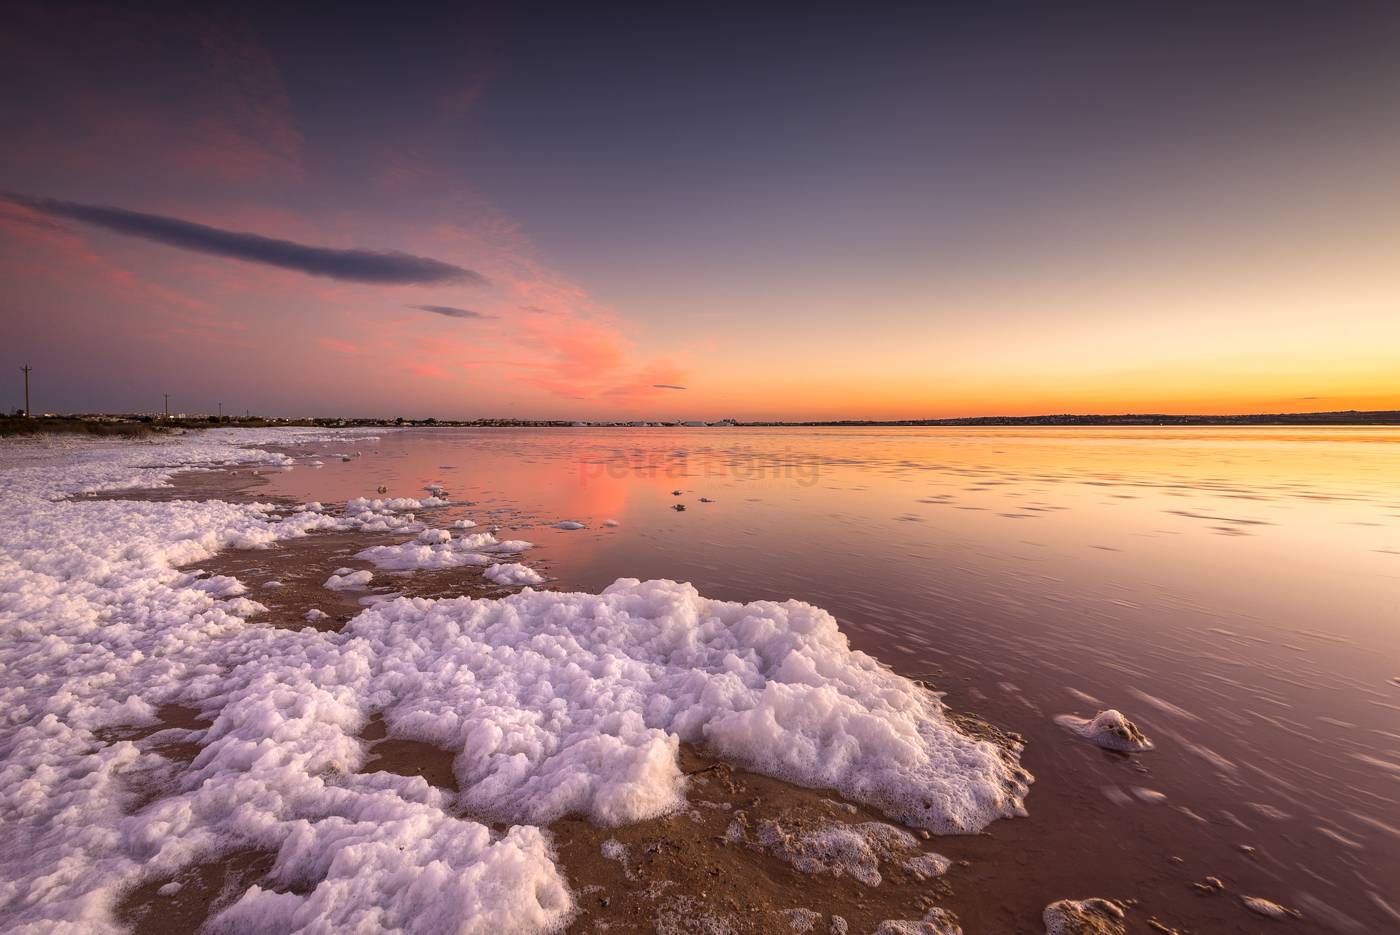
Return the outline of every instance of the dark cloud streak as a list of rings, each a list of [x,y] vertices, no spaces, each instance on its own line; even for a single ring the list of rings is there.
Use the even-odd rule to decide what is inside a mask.
[[[0,197],[46,216],[72,220],[173,247],[302,272],[311,275],[353,282],[394,285],[460,283],[487,284],[486,278],[479,273],[437,260],[401,252],[333,248],[307,245],[246,232],[231,231],[170,217],[113,208],[5,193]]]
[[[674,390],[686,390],[687,387],[678,385],[668,384],[653,384],[654,389],[655,388]]]
[[[410,305],[409,308],[449,317],[463,319],[474,319],[483,320],[494,319],[498,316],[489,315],[472,310],[448,306],[434,305]]]

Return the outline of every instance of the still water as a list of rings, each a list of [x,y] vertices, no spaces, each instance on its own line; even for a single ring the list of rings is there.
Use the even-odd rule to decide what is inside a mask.
[[[706,596],[739,600],[799,598],[831,610],[855,645],[947,692],[949,704],[1027,737],[1026,764],[1038,778],[1029,800],[1031,831],[998,822],[990,836],[1013,839],[1023,863],[1086,847],[1094,880],[1080,867],[1040,866],[1027,898],[1181,892],[1178,916],[1207,927],[1241,919],[1189,890],[1205,873],[1304,911],[1309,929],[1361,932],[1400,928],[1400,665],[1400,431],[1382,429],[1023,428],[407,430],[363,442],[305,446],[301,467],[270,477],[272,493],[325,502],[367,495],[415,496],[434,483],[473,505],[454,511],[538,544],[524,559],[554,577],[554,587],[597,590],[620,576],[690,580]],[[1109,757],[1053,724],[1057,713],[1090,715],[1107,706],[1121,709],[1157,743],[1141,758]],[[561,519],[586,523],[581,531],[552,528]],[[1105,891],[1056,892],[1093,882]]]

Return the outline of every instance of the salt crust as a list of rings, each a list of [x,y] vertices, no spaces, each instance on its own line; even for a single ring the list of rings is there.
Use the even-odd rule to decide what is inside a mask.
[[[1153,749],[1154,745],[1137,727],[1115,708],[1099,712],[1093,719],[1084,719],[1069,715],[1061,715],[1054,718],[1056,723],[1096,745],[1108,749],[1124,752],[1140,752]]]
[[[1046,935],[1122,935],[1125,931],[1125,913],[1121,905],[1111,900],[1099,898],[1090,898],[1082,900],[1063,899],[1046,906],[1042,914]]]
[[[793,833],[771,819],[760,824],[754,837],[755,842],[770,853],[788,862],[799,872],[811,874],[849,875],[867,887],[877,887],[882,883],[881,865],[886,862],[898,864],[922,880],[944,875],[952,863],[947,858],[934,852],[921,853],[916,837],[904,830],[883,822],[867,822],[856,824],[833,822],[816,828]],[[733,843],[744,839],[742,819],[737,817],[726,833],[726,840]]]
[[[546,579],[531,567],[518,563],[496,563],[486,568],[483,573],[486,578],[497,584],[505,586],[530,586],[542,584]]]

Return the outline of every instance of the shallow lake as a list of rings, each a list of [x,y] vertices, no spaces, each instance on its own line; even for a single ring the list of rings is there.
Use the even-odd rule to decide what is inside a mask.
[[[462,514],[538,544],[526,559],[554,577],[554,587],[597,590],[620,576],[688,580],[707,596],[744,601],[797,598],[829,609],[856,646],[948,693],[949,704],[1028,738],[1024,762],[1038,778],[1029,798],[1030,822],[997,822],[990,835],[1014,840],[1023,860],[1047,860],[1078,850],[1100,866],[1104,893],[1056,892],[1084,873],[1047,865],[1037,875],[1051,896],[1132,895],[1135,890],[1183,887],[1209,873],[1302,909],[1312,920],[1339,931],[1377,931],[1400,924],[1400,906],[1391,894],[1400,869],[1400,431],[1368,428],[994,428],[405,430],[370,441],[299,446],[299,467],[269,476],[269,492],[322,502],[368,495],[414,496],[433,483],[472,503]],[[1089,714],[1118,707],[1156,742],[1156,750],[1133,759],[1106,755],[1055,725],[1055,714]],[[562,519],[587,524],[578,531],[553,528]]]

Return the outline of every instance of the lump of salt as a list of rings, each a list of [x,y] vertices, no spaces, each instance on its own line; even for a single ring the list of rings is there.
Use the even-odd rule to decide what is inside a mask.
[[[1056,723],[1100,747],[1126,752],[1139,752],[1153,749],[1153,744],[1136,726],[1117,710],[1111,709],[1100,712],[1092,719],[1084,719],[1069,715],[1060,715],[1054,719]]]

